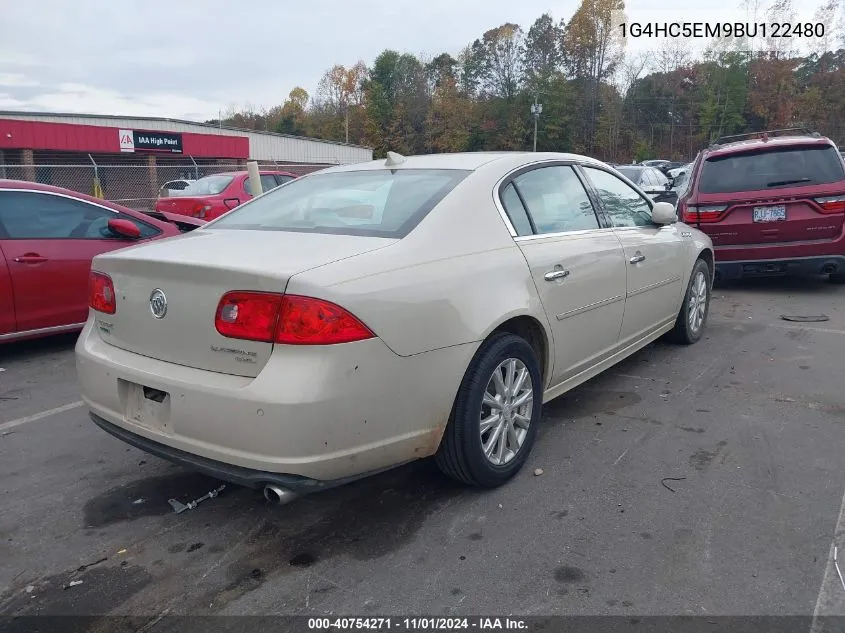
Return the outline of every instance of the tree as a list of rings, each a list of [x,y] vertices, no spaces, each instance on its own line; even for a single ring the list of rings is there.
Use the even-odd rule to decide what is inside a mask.
[[[291,90],[287,99],[283,104],[279,113],[279,119],[274,127],[277,132],[294,135],[304,135],[306,132],[306,109],[310,98],[306,90],[300,87],[296,87]]]
[[[524,70],[525,84],[528,90],[538,93],[546,90],[552,78],[562,71],[563,55],[562,51],[563,39],[563,28],[555,23],[549,14],[545,13],[537,19],[529,29],[522,46],[522,65]]]
[[[584,114],[586,123],[584,131],[588,149],[591,153],[595,146],[595,125],[599,110],[600,83],[611,76],[622,59],[624,51],[624,42],[619,24],[624,21],[624,0],[583,0],[565,29],[564,50],[571,75],[574,79],[582,81],[586,89]]]
[[[509,100],[513,99],[516,95],[521,83],[521,54],[523,35],[522,31],[518,25],[509,22],[484,33],[482,40],[483,49],[483,81],[487,94]]]

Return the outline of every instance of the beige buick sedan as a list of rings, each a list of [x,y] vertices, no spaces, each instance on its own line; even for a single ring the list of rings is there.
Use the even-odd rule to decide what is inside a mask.
[[[584,156],[551,153],[478,153],[405,157],[390,153],[386,160],[332,168],[293,181],[254,199],[193,233],[95,257],[90,286],[90,316],[75,350],[84,399],[95,423],[118,438],[145,451],[237,484],[260,488],[271,501],[281,501],[431,455],[446,474],[468,484],[492,488],[512,478],[526,461],[537,436],[542,406],[667,333],[685,345],[698,341],[707,318],[713,275],[713,247],[707,236],[677,220],[671,204],[655,203],[609,166]]]

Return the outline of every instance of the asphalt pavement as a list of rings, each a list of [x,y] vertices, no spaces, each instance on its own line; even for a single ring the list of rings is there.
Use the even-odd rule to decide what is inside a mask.
[[[525,469],[514,481],[495,491],[468,490],[445,479],[430,462],[421,462],[283,506],[268,505],[258,492],[231,487],[195,509],[175,515],[167,499],[189,501],[216,487],[219,483],[130,448],[95,427],[78,401],[72,335],[0,347],[0,615],[353,614],[800,615],[845,613],[845,591],[831,563],[833,543],[845,538],[841,515],[845,485],[845,370],[845,289],[819,280],[765,280],[717,286],[705,338],[692,348],[657,342],[599,377],[545,406],[540,438]],[[830,317],[824,322],[788,322],[780,317],[822,315]]]

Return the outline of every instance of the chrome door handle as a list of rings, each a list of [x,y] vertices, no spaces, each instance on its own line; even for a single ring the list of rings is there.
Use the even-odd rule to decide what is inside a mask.
[[[547,281],[554,281],[560,279],[566,278],[569,274],[569,270],[556,270],[545,273],[544,278]]]
[[[635,264],[643,261],[647,258],[642,253],[638,252],[628,260],[631,264]]]

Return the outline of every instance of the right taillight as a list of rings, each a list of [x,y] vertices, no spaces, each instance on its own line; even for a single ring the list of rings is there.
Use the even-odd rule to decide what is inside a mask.
[[[710,223],[719,221],[722,217],[727,207],[725,206],[686,206],[683,211],[683,221],[687,223],[693,222]]]
[[[293,345],[327,345],[357,341],[374,337],[373,332],[347,310],[333,303],[310,297],[246,291],[234,291],[225,294],[219,302],[215,317],[215,327],[221,335],[232,338]]]
[[[830,196],[832,197],[815,198],[815,202],[819,205],[820,212],[826,214],[830,214],[845,213],[845,196]]]
[[[212,210],[212,205],[202,202],[198,202],[193,205],[192,210],[193,215],[201,219],[205,218],[208,211]]]
[[[116,313],[116,301],[114,288],[112,280],[108,275],[95,271],[91,271],[89,277],[89,306],[93,309],[103,313],[112,314]]]

